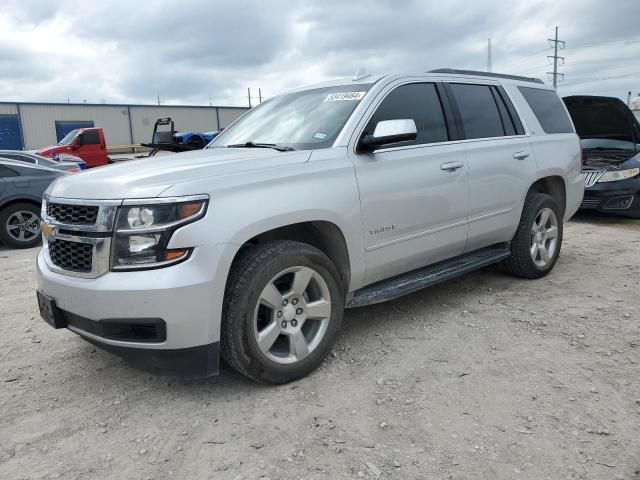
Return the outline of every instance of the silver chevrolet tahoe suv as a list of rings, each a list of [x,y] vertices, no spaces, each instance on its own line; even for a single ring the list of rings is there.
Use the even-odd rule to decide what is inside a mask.
[[[422,74],[356,77],[295,90],[271,99],[246,113],[201,151],[118,164],[59,179],[48,189],[42,209],[44,246],[37,259],[39,305],[43,318],[55,328],[65,328],[150,370],[202,376],[218,373],[220,355],[236,371],[261,382],[284,383],[308,374],[327,356],[340,330],[344,309],[386,301],[496,262],[513,275],[534,280],[547,274],[557,261],[562,241],[563,223],[578,210],[584,190],[579,139],[565,107],[555,91],[537,79],[446,69]]]

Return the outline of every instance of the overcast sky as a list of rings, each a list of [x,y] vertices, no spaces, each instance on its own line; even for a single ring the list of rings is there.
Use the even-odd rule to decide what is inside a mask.
[[[402,71],[423,71],[440,67],[486,69],[487,38],[492,37],[494,71],[547,78],[546,72],[551,70],[546,55],[553,54],[546,39],[553,36],[555,24],[560,27],[560,38],[566,41],[566,64],[559,69],[567,75],[558,88],[562,95],[579,93],[617,96],[626,100],[626,92],[640,93],[640,0],[509,0],[418,0],[336,1],[332,0],[164,1],[107,0],[95,1],[63,0],[3,0],[0,12],[0,101],[53,101],[125,103],[155,103],[157,95],[166,104],[209,104],[209,91],[214,105],[247,105],[247,87],[268,97],[301,85],[352,75],[360,66],[375,74]]]

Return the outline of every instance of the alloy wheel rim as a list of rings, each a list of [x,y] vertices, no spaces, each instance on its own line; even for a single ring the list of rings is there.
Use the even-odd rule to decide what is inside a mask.
[[[329,325],[331,313],[331,298],[327,283],[318,272],[309,267],[297,266],[282,271],[273,277],[262,290],[254,312],[254,337],[260,351],[270,360],[279,364],[291,364],[301,361],[314,351],[322,341]]]
[[[544,208],[538,214],[534,220],[531,230],[531,236],[530,251],[531,257],[537,267],[544,268],[550,264],[554,258],[558,247],[558,221],[555,212],[549,208]]]
[[[28,211],[17,211],[10,215],[6,223],[6,230],[9,236],[15,240],[21,242],[28,242],[40,235],[41,227],[40,218],[32,212]]]

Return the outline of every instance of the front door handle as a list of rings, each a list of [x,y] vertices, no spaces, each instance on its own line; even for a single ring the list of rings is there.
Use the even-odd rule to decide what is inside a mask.
[[[453,172],[463,167],[465,163],[457,161],[453,161],[455,162],[449,162],[441,164],[440,167],[441,170],[449,172]]]
[[[517,159],[518,160],[522,160],[528,157],[529,157],[530,154],[526,152],[522,151],[520,151],[513,154],[513,158]]]

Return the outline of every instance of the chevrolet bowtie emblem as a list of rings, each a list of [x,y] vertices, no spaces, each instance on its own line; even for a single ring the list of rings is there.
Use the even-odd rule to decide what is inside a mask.
[[[41,228],[42,233],[45,238],[48,238],[54,234],[55,230],[55,228],[48,224],[43,222]]]

